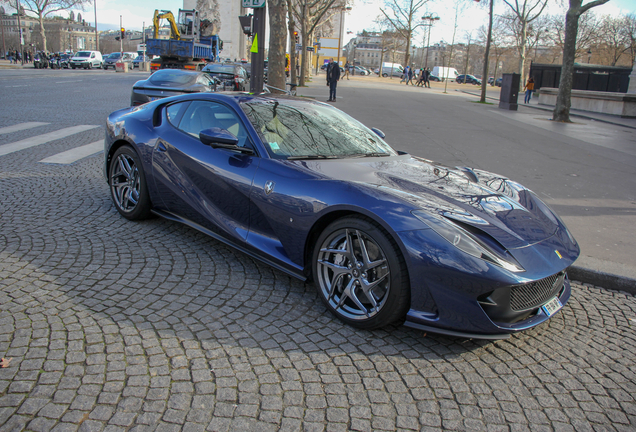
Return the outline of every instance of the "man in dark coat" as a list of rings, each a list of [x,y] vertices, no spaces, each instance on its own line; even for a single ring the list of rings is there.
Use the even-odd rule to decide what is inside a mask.
[[[336,102],[336,89],[337,83],[340,78],[340,67],[337,62],[332,59],[327,68],[327,84],[330,88],[329,97],[328,101],[332,102]]]

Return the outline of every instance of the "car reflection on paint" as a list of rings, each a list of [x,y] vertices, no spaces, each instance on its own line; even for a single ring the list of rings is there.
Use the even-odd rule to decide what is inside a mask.
[[[453,168],[397,151],[386,143],[382,131],[370,129],[337,109],[317,101],[280,96],[215,93],[200,93],[173,97],[114,112],[108,118],[105,145],[105,173],[116,209],[129,220],[142,220],[152,213],[187,225],[299,279],[312,280],[323,303],[339,320],[356,327],[370,329],[397,322],[423,330],[464,337],[499,338],[540,324],[559,311],[571,296],[566,270],[579,255],[579,247],[559,217],[531,191],[512,180],[488,172],[462,167]]]

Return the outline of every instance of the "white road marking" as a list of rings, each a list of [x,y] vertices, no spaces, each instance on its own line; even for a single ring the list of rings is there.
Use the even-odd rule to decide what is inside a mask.
[[[26,122],[11,126],[0,128],[0,134],[6,134],[14,132],[33,128],[46,125],[50,123],[38,122]]]
[[[57,164],[70,164],[86,157],[101,153],[104,149],[104,140],[100,140],[80,147],[74,148],[64,152],[59,153],[39,161],[40,163]]]
[[[76,126],[70,127],[48,133],[26,139],[8,144],[0,145],[0,156],[6,155],[15,152],[25,149],[43,144],[48,142],[57,140],[78,133],[99,127],[94,125],[80,125]]]

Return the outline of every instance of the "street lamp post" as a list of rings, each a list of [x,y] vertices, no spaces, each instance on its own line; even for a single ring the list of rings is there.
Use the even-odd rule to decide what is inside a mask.
[[[18,29],[19,37],[20,49],[19,53],[21,60],[21,64],[24,65],[23,44],[23,38],[21,25],[20,14],[20,0],[17,0],[16,4],[17,8]]]
[[[94,5],[95,23],[95,33],[96,47],[96,51],[99,51],[99,39],[97,27],[97,21],[96,2],[98,0],[94,0]]]
[[[430,44],[430,37],[431,29],[433,25],[434,21],[441,19],[437,16],[436,16],[428,15],[430,16],[426,16],[422,17],[422,20],[426,20],[430,22],[427,24],[428,28],[428,38],[426,50],[426,56],[425,60],[424,69],[427,69],[427,65],[428,61]]]

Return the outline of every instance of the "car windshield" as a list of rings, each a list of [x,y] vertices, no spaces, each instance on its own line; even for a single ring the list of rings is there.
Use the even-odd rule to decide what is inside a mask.
[[[121,55],[121,53],[113,53],[108,56],[109,59],[116,59],[120,57]]]
[[[177,70],[168,69],[164,69],[156,72],[150,76],[148,80],[151,84],[159,86],[176,86],[190,84],[195,82],[198,74],[194,73],[189,73]]]
[[[232,65],[208,64],[203,70],[205,72],[219,73],[230,74],[234,75],[234,66]]]
[[[90,57],[91,52],[78,52],[76,55],[76,57]]]
[[[288,159],[341,158],[348,157],[383,156],[396,155],[395,151],[377,135],[359,122],[346,114],[327,105],[302,101],[277,99],[243,102],[241,106],[265,144],[271,157],[275,158]]]

